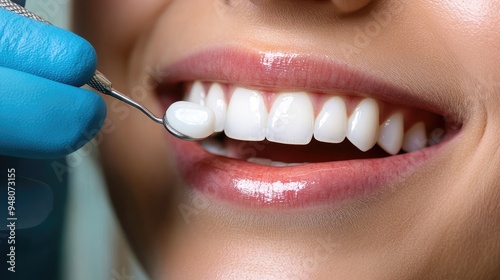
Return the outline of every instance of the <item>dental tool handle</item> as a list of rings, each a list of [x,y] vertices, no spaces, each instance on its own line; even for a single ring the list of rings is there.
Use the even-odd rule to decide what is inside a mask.
[[[98,71],[97,70],[87,85],[102,93],[113,97],[125,103],[138,109],[155,122],[163,125],[167,131],[174,136],[183,140],[192,141],[196,141],[203,140],[210,135],[201,135],[198,137],[194,137],[180,132],[170,124],[167,118],[167,112],[163,118],[157,117],[146,108],[130,98],[122,94],[113,88],[111,81]],[[51,23],[21,6],[9,0],[0,0],[0,7],[7,10],[31,19],[48,24]],[[205,110],[202,107],[200,111]]]
[[[157,117],[147,109],[141,105],[130,98],[113,89],[112,84],[100,71],[96,71],[94,75],[91,79],[87,84],[91,87],[102,93],[113,97],[119,100],[140,110],[151,119],[157,123],[164,124],[164,120]]]
[[[104,94],[109,95],[136,108],[140,110],[150,118],[154,121],[158,123],[163,124],[163,120],[155,116],[148,110],[136,102],[124,95],[118,92],[112,88],[112,84],[103,74],[98,71],[97,70],[95,74],[87,84],[91,87]],[[51,23],[42,18],[19,5],[9,0],[0,0],[0,7],[15,13],[34,20],[48,24],[52,24]]]
[[[213,112],[206,107],[194,104],[187,104],[178,102],[183,104],[169,107],[163,118],[158,118],[145,107],[123,94],[113,88],[110,80],[100,72],[96,71],[93,77],[86,84],[102,93],[117,99],[133,107],[138,109],[156,123],[162,124],[169,133],[180,139],[190,141],[200,141],[210,136],[215,131],[215,118]],[[4,9],[34,20],[49,24],[51,24],[39,16],[29,11],[23,7],[9,0],[0,0],[0,8]],[[192,123],[192,117],[185,118],[187,110],[189,115],[193,115],[202,116],[196,121]],[[172,124],[168,119],[170,115]]]
[[[0,7],[6,10],[11,11],[15,13],[23,16],[29,18],[42,22],[49,24],[51,24],[50,23],[39,16],[33,13],[21,6],[9,0],[0,0]]]

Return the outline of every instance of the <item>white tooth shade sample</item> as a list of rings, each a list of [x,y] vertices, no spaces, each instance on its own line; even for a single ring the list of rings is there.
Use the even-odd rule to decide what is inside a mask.
[[[275,101],[269,114],[266,137],[269,141],[278,143],[302,145],[308,144],[312,139],[314,128],[314,110],[310,99],[307,93],[303,92],[298,92],[294,93],[285,93],[279,94]]]
[[[316,118],[314,130],[314,135],[315,139],[322,142],[331,143],[339,143],[343,142],[346,136],[347,128],[347,115],[346,106],[344,100],[340,97],[332,97],[324,104],[322,109]]]
[[[238,140],[249,141],[261,141],[265,139],[266,133],[266,128],[268,113],[262,96],[259,92],[242,88],[236,88],[234,91],[228,106],[224,131],[227,137]]]
[[[376,143],[378,139],[379,119],[379,107],[377,102],[371,98],[367,98],[362,100],[351,115],[348,121],[347,137],[350,141],[353,144],[363,152],[370,150]]]
[[[425,125],[423,122],[419,122],[409,129],[405,134],[403,145],[403,150],[407,152],[411,152],[419,150],[425,148],[427,144],[427,138]]]
[[[167,109],[166,118],[171,127],[185,135],[197,139],[205,138],[214,133],[215,127],[215,114],[208,108],[198,104],[184,101],[180,101],[173,104]]]
[[[224,130],[224,126],[226,118],[227,110],[227,104],[225,100],[224,91],[220,84],[214,82],[210,88],[207,95],[206,102],[206,106],[214,112],[216,121],[215,132],[220,132]]]
[[[379,139],[378,140],[378,145],[388,153],[392,155],[398,154],[401,149],[403,144],[404,134],[404,118],[402,113],[395,113],[388,118],[380,127]]]
[[[197,81],[193,83],[193,84],[186,99],[186,101],[197,104],[204,105],[205,105],[206,99],[206,94],[203,85],[200,81]]]

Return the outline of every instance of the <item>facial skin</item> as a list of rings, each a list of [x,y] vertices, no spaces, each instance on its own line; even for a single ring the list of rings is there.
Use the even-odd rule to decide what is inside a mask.
[[[394,191],[383,192],[371,199],[357,201],[336,207],[322,206],[273,212],[241,208],[195,192],[183,185],[166,132],[137,111],[107,97],[108,121],[103,130],[99,148],[112,202],[132,247],[147,271],[154,279],[340,279],[498,279],[500,272],[500,132],[500,16],[500,1],[466,0],[379,1],[233,0],[153,0],[137,1],[88,0],[74,2],[74,30],[94,44],[99,56],[99,69],[114,82],[114,87],[139,101],[160,117],[165,112],[155,91],[157,66],[169,65],[196,52],[212,47],[224,45],[261,51],[326,56],[391,82],[424,99],[433,100],[453,113],[462,123],[461,131],[426,165],[394,186]],[[374,20],[373,12],[389,12],[392,17],[367,46],[356,46],[354,39],[356,28],[363,29]],[[352,53],[341,47],[342,42],[354,45],[356,52]],[[193,197],[200,199],[210,203],[193,203]],[[187,220],[182,209],[192,210]]]

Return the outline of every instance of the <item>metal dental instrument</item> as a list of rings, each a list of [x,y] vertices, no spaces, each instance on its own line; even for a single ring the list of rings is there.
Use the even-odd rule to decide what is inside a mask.
[[[203,130],[211,132],[206,132],[201,135],[198,133],[190,133],[190,135],[180,132],[178,125],[177,129],[173,127],[169,121],[167,120],[168,110],[162,118],[157,117],[146,108],[130,98],[116,90],[112,87],[112,83],[100,72],[98,70],[87,84],[87,85],[102,93],[113,97],[123,102],[140,110],[141,111],[152,120],[164,126],[168,132],[174,136],[183,140],[194,141],[199,141],[207,138],[213,131],[207,127],[203,127]],[[49,22],[19,5],[9,0],[0,0],[0,8],[8,10],[20,15],[45,23],[50,24]],[[207,108],[200,105],[189,104],[192,113],[199,109],[200,112],[206,112]],[[191,135],[198,135],[196,136],[189,136]],[[185,130],[187,131],[193,131],[192,130]],[[210,123],[210,121],[206,122]]]

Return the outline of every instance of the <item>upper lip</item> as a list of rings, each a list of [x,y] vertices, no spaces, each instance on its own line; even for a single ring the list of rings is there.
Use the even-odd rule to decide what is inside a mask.
[[[241,49],[229,48],[215,48],[197,53],[170,65],[160,68],[156,74],[161,82],[157,91],[163,93],[164,89],[183,82],[190,82],[195,80],[221,82],[271,92],[282,92],[287,90],[342,94],[363,97],[371,97],[390,104],[425,110],[445,117],[448,122],[461,123],[462,121],[449,104],[440,103],[434,98],[404,89],[382,78],[376,76],[368,70],[361,71],[350,65],[336,61],[328,57],[322,56],[275,52],[254,52]]]

